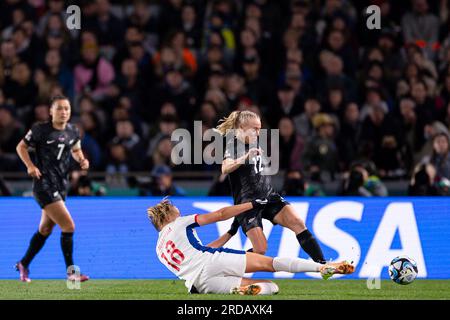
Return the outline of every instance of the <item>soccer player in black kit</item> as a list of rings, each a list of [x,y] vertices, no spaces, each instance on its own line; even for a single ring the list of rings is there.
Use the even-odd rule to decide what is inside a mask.
[[[261,158],[263,151],[256,145],[261,127],[261,122],[258,115],[250,111],[234,111],[216,128],[222,135],[226,136],[227,144],[222,165],[222,173],[228,173],[235,205],[256,199],[267,198],[270,202],[263,209],[254,209],[249,213],[242,214],[236,217],[230,231],[217,240],[221,247],[237,232],[239,224],[253,245],[252,252],[263,254],[267,251],[267,240],[263,232],[262,220],[263,218],[287,228],[294,232],[301,247],[315,262],[325,263],[325,259],[317,241],[306,227],[304,221],[296,215],[294,208],[277,193],[273,189],[271,185],[270,176],[262,174],[264,163]],[[234,133],[228,134],[229,130],[234,130]]]
[[[24,282],[30,282],[28,267],[32,260],[45,244],[55,225],[61,227],[61,246],[67,270],[67,276],[69,280],[87,281],[89,277],[83,274],[77,275],[68,271],[69,266],[73,266],[73,237],[75,226],[71,216],[65,205],[66,190],[71,158],[72,157],[78,162],[82,170],[87,170],[90,162],[85,158],[81,149],[80,135],[76,126],[68,123],[71,115],[71,108],[69,100],[63,96],[56,96],[50,100],[50,109],[51,121],[33,125],[24,138],[18,145],[16,149],[19,156],[26,166],[28,174],[33,178],[33,196],[43,210],[38,231],[32,237],[28,248],[22,259],[15,265],[20,274],[20,280]],[[35,163],[33,163],[27,149],[32,147],[35,151]]]

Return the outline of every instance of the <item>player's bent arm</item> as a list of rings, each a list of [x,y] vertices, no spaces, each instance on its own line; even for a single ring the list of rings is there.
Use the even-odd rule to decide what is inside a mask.
[[[217,239],[206,245],[208,247],[215,248],[219,248],[224,246],[232,237],[233,236],[228,233],[225,233]]]
[[[87,159],[85,158],[81,148],[81,144],[80,141],[78,141],[71,150],[72,157],[80,164],[81,168],[81,169],[86,170],[89,168],[89,163]]]
[[[197,222],[200,226],[214,223],[219,221],[223,221],[236,216],[240,214],[253,208],[252,202],[247,202],[245,203],[226,207],[216,211],[210,213],[199,215],[197,217]]]
[[[240,167],[242,163],[244,163],[246,156],[242,156],[241,158],[235,159],[228,158],[223,161],[222,166],[222,174],[228,174],[234,171]]]
[[[251,148],[246,154],[236,159],[227,158],[223,160],[222,167],[222,174],[228,174],[234,171],[239,168],[242,164],[244,164],[247,159],[254,156],[258,154],[262,154],[263,153],[262,149],[258,148]]]
[[[31,168],[35,166],[32,161],[29,155],[28,149],[28,145],[23,141],[25,140],[21,140],[17,146],[16,149],[17,153],[27,168]]]
[[[17,146],[16,149],[17,153],[27,168],[27,173],[34,178],[40,179],[41,175],[42,175],[39,169],[35,166],[30,157],[28,151],[28,145],[23,141],[25,140],[21,140]]]

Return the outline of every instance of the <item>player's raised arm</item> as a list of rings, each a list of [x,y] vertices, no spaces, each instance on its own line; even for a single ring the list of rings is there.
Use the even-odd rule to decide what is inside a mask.
[[[232,206],[225,207],[216,211],[206,214],[198,215],[197,222],[200,226],[209,224],[214,223],[219,221],[223,221],[236,216],[242,213],[251,209],[263,206],[267,204],[267,199],[257,199],[250,202],[248,202]]]

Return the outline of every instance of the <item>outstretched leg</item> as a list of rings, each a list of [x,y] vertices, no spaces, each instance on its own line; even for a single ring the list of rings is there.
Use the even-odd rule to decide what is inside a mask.
[[[324,278],[328,279],[332,274],[349,274],[354,272],[354,266],[344,261],[344,262],[320,264],[312,261],[299,258],[279,257],[272,258],[248,252],[246,255],[246,268],[245,272],[255,272],[259,271],[274,272],[283,271],[292,273],[309,272],[320,272]]]
[[[285,205],[281,210],[274,218],[273,221],[278,224],[291,230],[295,233],[298,241],[303,250],[316,262],[324,264],[326,261],[321,250],[320,246],[315,238],[311,233],[306,227],[304,222],[296,213],[294,209],[291,205]]]
[[[294,273],[307,272],[320,272],[323,278],[326,279],[330,278],[334,274],[348,274],[354,272],[354,266],[346,262],[321,264],[308,260],[298,258],[278,257],[273,258],[249,252],[246,252],[246,273],[260,271],[273,272],[282,271]],[[257,280],[245,278],[242,278],[241,282],[241,286],[233,288],[232,287],[231,294],[250,295],[276,294],[279,290],[276,284],[268,280]]]

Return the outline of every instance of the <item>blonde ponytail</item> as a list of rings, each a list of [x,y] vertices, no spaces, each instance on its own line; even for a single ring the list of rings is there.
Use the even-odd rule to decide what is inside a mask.
[[[219,120],[219,125],[214,129],[222,135],[226,134],[228,130],[236,129],[239,128],[239,125],[247,121],[248,119],[253,118],[259,118],[259,116],[255,113],[251,111],[234,111],[227,117],[222,118],[224,119]]]

